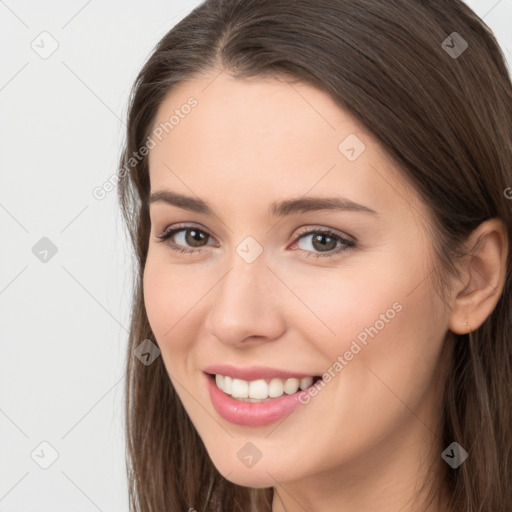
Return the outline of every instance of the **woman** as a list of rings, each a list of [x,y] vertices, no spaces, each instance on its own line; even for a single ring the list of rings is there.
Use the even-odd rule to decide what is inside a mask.
[[[463,3],[456,0],[206,0],[162,38],[134,84],[119,178],[120,201],[138,258],[127,366],[127,446],[132,510],[263,511],[512,511],[511,265],[508,244],[512,230],[510,194],[512,183],[512,87],[503,56],[490,29]]]

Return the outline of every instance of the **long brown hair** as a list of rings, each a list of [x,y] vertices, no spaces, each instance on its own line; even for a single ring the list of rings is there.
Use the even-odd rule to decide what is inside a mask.
[[[432,236],[438,258],[436,278],[441,289],[444,276],[456,272],[454,264],[468,235],[484,220],[498,216],[506,223],[508,238],[512,239],[512,204],[503,192],[512,186],[512,86],[503,55],[490,29],[461,0],[206,0],[169,31],[158,44],[136,79],[130,98],[127,136],[120,161],[118,190],[121,207],[135,251],[136,267],[126,368],[126,408],[127,460],[131,510],[143,512],[184,511],[193,508],[201,512],[221,509],[230,512],[271,511],[273,489],[251,489],[230,483],[215,469],[168,376],[161,357],[148,367],[135,358],[132,351],[145,339],[154,340],[143,303],[142,282],[150,231],[148,207],[149,183],[147,156],[141,156],[160,104],[174,86],[210,70],[222,69],[236,77],[263,76],[286,76],[319,87],[369,129],[419,193],[430,210],[435,224]],[[468,335],[452,335],[454,347],[443,398],[443,437],[439,452],[455,440],[469,453],[470,459],[455,470],[446,465],[442,484],[448,487],[454,512],[503,512],[512,510],[512,360],[511,258],[508,254],[506,282],[497,306],[479,329]]]

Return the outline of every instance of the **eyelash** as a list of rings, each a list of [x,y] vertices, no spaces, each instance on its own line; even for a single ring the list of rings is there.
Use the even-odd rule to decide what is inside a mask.
[[[322,234],[330,237],[344,245],[331,250],[324,253],[320,252],[307,251],[303,250],[307,253],[306,257],[311,257],[315,258],[324,257],[333,257],[344,251],[351,249],[355,247],[355,242],[343,237],[329,229],[316,229],[311,230],[305,230],[299,233],[295,241],[297,241],[309,235]],[[211,237],[207,232],[192,225],[180,225],[166,231],[161,235],[157,236],[159,243],[163,243],[180,231],[186,231],[194,229]],[[176,253],[196,253],[196,250],[184,248],[170,244],[167,246]]]

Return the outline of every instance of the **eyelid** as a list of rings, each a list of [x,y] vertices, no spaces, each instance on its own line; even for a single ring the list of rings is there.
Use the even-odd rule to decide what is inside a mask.
[[[169,238],[182,231],[185,231],[195,229],[204,233],[210,238],[214,239],[215,238],[207,229],[193,223],[178,223],[167,227],[163,230],[162,234],[156,236],[159,240],[157,241],[165,243]],[[176,245],[176,246],[169,244],[171,249],[177,250],[180,252],[189,252],[194,253],[201,252],[201,248],[189,248]]]
[[[313,258],[316,260],[320,258],[325,258],[326,260],[333,259],[340,256],[344,253],[356,247],[356,242],[355,237],[350,236],[329,227],[314,227],[310,225],[301,228],[294,238],[294,240],[291,245],[293,246],[298,244],[302,239],[319,234],[336,239],[342,245],[328,251],[315,251],[301,250],[304,254],[304,258]]]
[[[193,223],[187,223],[185,222],[183,223],[172,224],[168,226],[161,231],[161,235],[157,235],[157,238],[161,238],[172,232],[176,233],[177,232],[183,230],[192,229],[196,229],[203,232],[213,238],[217,237],[211,233],[208,229],[199,224]]]
[[[308,236],[320,233],[329,236],[333,236],[343,243],[344,247],[338,247],[332,250],[323,252],[301,250],[306,253],[306,257],[334,257],[345,251],[353,248],[357,242],[357,238],[326,226],[321,227],[313,225],[300,227],[294,238],[291,245],[294,245],[306,235]],[[170,226],[165,229],[161,235],[156,235],[160,242],[165,243],[169,238],[182,231],[191,230],[195,228],[205,234],[210,238],[215,238],[208,230],[193,223],[179,223]],[[210,244],[197,248],[184,247],[179,245],[168,244],[171,250],[182,253],[191,253],[198,254]]]
[[[357,238],[353,236],[348,234],[326,226],[312,225],[308,225],[298,228],[296,235],[296,239],[302,235],[316,231],[327,232],[331,232],[335,234],[341,238],[348,239],[354,242],[358,242]],[[195,228],[206,233],[211,236],[216,237],[210,233],[209,230],[200,225],[196,225],[195,223],[178,223],[169,226],[164,229],[162,233],[158,238],[172,231],[177,231],[178,229]]]
[[[325,226],[313,225],[308,225],[300,228],[298,230],[295,237],[296,239],[305,234],[310,234],[315,232],[330,233],[339,237],[342,239],[356,243],[358,239],[349,234],[330,227]]]

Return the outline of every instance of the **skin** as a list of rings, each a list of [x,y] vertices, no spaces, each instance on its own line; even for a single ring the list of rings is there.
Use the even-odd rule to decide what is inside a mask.
[[[451,280],[446,304],[434,290],[431,271],[436,263],[424,223],[430,219],[429,210],[369,131],[318,89],[311,86],[274,79],[236,79],[218,71],[179,85],[169,93],[159,110],[154,126],[165,121],[193,95],[199,103],[149,153],[151,192],[166,190],[204,199],[216,215],[199,214],[160,201],[150,204],[151,230],[144,276],[144,294],[147,314],[168,373],[215,466],[228,480],[247,487],[275,487],[273,511],[344,512],[418,510],[425,494],[419,492],[417,503],[412,500],[433,461],[434,478],[442,469],[439,421],[442,377],[447,368],[449,331],[467,333],[466,319],[474,331],[494,309],[503,283],[507,243],[503,228],[496,220],[485,223],[470,241],[481,236],[483,251],[464,263],[461,280]],[[278,423],[261,427],[243,427],[226,422],[213,407],[201,376],[203,367],[215,363],[271,366],[321,376],[366,328],[372,326],[397,302],[403,307],[315,398]],[[376,214],[334,210],[311,211],[274,219],[267,212],[270,202],[306,196],[345,197],[375,210]],[[328,246],[331,256],[315,258],[306,255],[323,251],[308,235],[300,240],[296,234],[301,227],[324,230],[328,228],[357,242],[355,247],[334,253],[340,242]],[[178,223],[188,223],[208,234],[202,246],[191,246],[183,231],[163,243],[157,237]],[[349,134],[355,134],[367,147],[355,161],[349,161],[337,147]],[[235,250],[248,235],[254,238],[264,250],[254,262],[248,264]],[[263,455],[255,465],[248,469],[236,455],[249,440]],[[170,249],[172,243],[196,252],[179,254]]]

